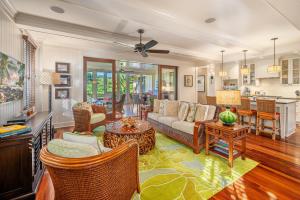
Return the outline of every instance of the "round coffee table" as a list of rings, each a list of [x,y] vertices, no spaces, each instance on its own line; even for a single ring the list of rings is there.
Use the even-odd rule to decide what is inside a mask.
[[[149,122],[136,119],[136,126],[133,128],[124,127],[120,121],[113,122],[106,125],[106,128],[103,139],[105,148],[106,147],[113,148],[118,146],[123,143],[131,139],[132,139],[136,140],[139,146],[139,154],[144,154],[148,152],[155,147],[155,130],[150,126]]]

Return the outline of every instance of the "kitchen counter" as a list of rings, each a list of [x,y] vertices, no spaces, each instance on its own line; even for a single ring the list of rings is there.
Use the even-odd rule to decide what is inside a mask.
[[[280,125],[278,122],[277,126],[280,126],[280,135],[282,139],[284,139],[289,136],[296,132],[296,104],[297,100],[291,99],[285,99],[281,98],[279,99],[275,99],[276,101],[276,109],[279,114],[280,112]],[[256,100],[252,97],[250,97],[251,101],[251,109],[256,110]],[[266,126],[271,126],[271,121],[266,121]],[[264,98],[267,99],[273,99],[271,98]],[[263,97],[258,97],[261,98]]]

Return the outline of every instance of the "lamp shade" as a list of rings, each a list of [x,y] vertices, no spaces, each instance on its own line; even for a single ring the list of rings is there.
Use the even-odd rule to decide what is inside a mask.
[[[59,73],[49,72],[42,72],[40,76],[40,84],[45,85],[59,84],[60,82],[60,75]]]
[[[40,84],[45,85],[51,85],[52,83],[52,79],[51,72],[42,72],[40,76]]]
[[[270,65],[272,66],[268,66],[267,71],[269,73],[277,73],[281,72],[281,66],[277,65]]]
[[[219,105],[240,105],[241,103],[241,95],[239,90],[219,90],[221,91],[216,91],[216,103]]]

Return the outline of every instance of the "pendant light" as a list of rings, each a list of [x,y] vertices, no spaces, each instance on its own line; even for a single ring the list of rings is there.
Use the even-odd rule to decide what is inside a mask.
[[[247,65],[246,60],[246,52],[249,50],[243,50],[244,56],[244,64],[242,65],[241,72],[242,75],[249,75],[250,73],[250,69]]]
[[[267,68],[267,72],[270,73],[277,73],[281,72],[281,67],[280,65],[276,65],[276,61],[275,63],[276,58],[276,54],[275,53],[276,53],[275,49],[276,51],[275,46],[275,41],[279,38],[273,38],[270,40],[273,40],[274,44],[274,50],[273,65],[272,65]]]
[[[223,69],[223,53],[226,51],[222,50],[221,51],[222,57],[221,70],[220,69],[219,75],[220,77],[224,77],[227,76],[227,71],[226,73]]]

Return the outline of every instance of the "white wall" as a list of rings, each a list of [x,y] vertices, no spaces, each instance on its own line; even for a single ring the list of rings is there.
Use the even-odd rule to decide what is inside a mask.
[[[192,63],[162,58],[149,57],[145,59],[138,56],[133,56],[125,53],[119,54],[107,51],[88,51],[64,47],[41,44],[39,51],[40,63],[39,61],[40,68],[40,72],[45,71],[55,71],[55,62],[66,62],[71,63],[71,68],[72,84],[70,96],[72,98],[65,100],[55,100],[54,96],[56,88],[52,87],[52,97],[54,116],[54,123],[56,127],[73,126],[72,112],[71,108],[74,103],[83,101],[83,56],[113,59],[122,59],[155,64],[162,64],[178,66],[178,88],[179,86],[178,96],[179,100],[194,102],[198,101],[197,100],[195,85],[196,66]],[[37,108],[40,111],[44,111],[48,109],[48,87],[38,85],[40,98]],[[193,75],[194,79],[194,83],[193,87],[184,87],[184,75]]]
[[[23,60],[22,55],[22,42],[21,33],[14,23],[5,13],[0,6],[0,52],[2,52],[20,61],[22,61]],[[9,102],[2,104],[0,104],[0,125],[6,123],[7,120],[16,116],[20,114],[22,110],[22,106],[23,102],[22,100],[18,100],[18,101]]]

